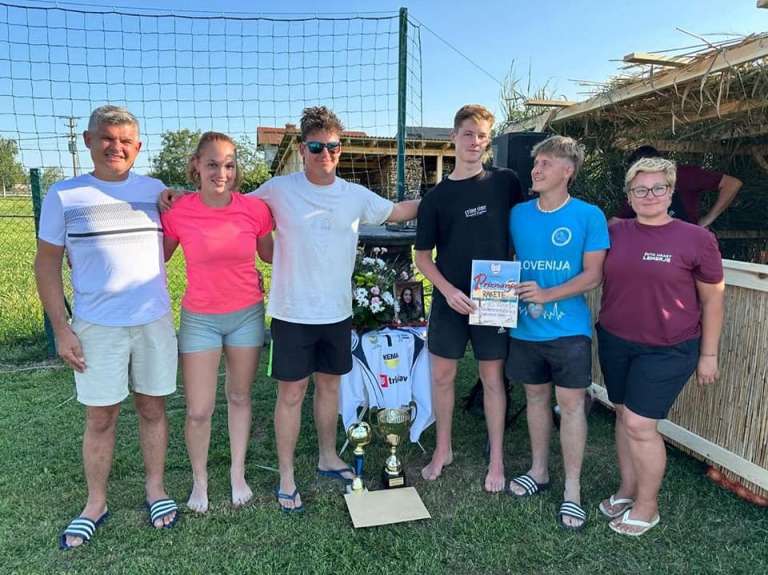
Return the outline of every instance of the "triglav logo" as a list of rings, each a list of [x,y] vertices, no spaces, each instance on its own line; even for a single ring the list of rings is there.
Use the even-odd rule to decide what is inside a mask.
[[[572,233],[570,229],[566,227],[559,227],[552,233],[551,240],[554,246],[562,247],[566,245],[571,241],[572,237]]]

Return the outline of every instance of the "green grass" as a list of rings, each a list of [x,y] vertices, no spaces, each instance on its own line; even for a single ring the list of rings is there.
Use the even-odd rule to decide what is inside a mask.
[[[44,359],[47,353],[46,342],[43,325],[43,310],[37,295],[33,267],[36,248],[36,240],[31,198],[0,198],[0,310],[0,364],[18,365]],[[183,251],[179,249],[167,265],[168,286],[177,323],[179,316],[182,295],[186,287]],[[259,261],[257,266],[263,274],[266,294],[270,286],[271,267]],[[63,271],[66,294],[71,304],[71,292],[68,266],[64,264]]]
[[[0,480],[0,570],[4,573],[239,573],[522,573],[529,574],[601,573],[768,573],[768,514],[717,487],[704,477],[702,464],[672,449],[661,497],[662,524],[639,540],[615,536],[595,508],[617,483],[612,442],[612,416],[600,408],[590,416],[590,434],[583,475],[584,499],[590,513],[588,530],[580,534],[565,533],[556,526],[555,515],[562,489],[562,471],[558,456],[552,459],[553,490],[523,502],[506,495],[489,495],[482,492],[484,425],[479,418],[457,411],[454,430],[456,462],[437,483],[424,483],[417,472],[428,460],[415,446],[404,452],[407,470],[432,516],[431,520],[355,531],[337,486],[315,478],[316,450],[308,397],[297,456],[298,480],[307,509],[302,517],[279,513],[271,493],[278,476],[256,465],[276,466],[272,421],[274,385],[261,370],[253,389],[254,416],[253,437],[248,458],[248,475],[256,496],[254,504],[237,512],[228,505],[228,451],[224,397],[219,394],[210,457],[212,511],[202,518],[186,513],[177,528],[159,533],[148,527],[143,509],[143,471],[137,437],[137,417],[129,401],[122,409],[110,489],[111,517],[88,546],[65,554],[56,549],[57,534],[81,508],[85,497],[80,452],[84,410],[72,398],[73,380],[70,370],[59,368],[0,373],[0,458],[5,464]],[[180,392],[168,400],[171,435],[167,466],[167,486],[170,494],[182,502],[190,489],[191,476],[183,439],[184,399]],[[506,475],[527,470],[528,440],[523,417],[506,435]],[[476,378],[472,361],[463,361],[459,377],[459,397],[465,393]],[[381,447],[368,449],[367,472],[375,475],[385,455]],[[433,428],[425,432],[424,445],[430,451],[435,441]],[[516,406],[523,404],[519,388],[512,394]],[[552,441],[553,456],[559,450],[556,439]]]

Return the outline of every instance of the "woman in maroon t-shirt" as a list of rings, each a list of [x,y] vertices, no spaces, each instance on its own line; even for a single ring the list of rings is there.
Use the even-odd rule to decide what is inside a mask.
[[[721,258],[715,237],[706,229],[675,219],[668,215],[675,183],[675,163],[659,158],[644,158],[630,167],[625,179],[625,189],[631,206],[637,215],[636,219],[620,221],[610,227],[611,247],[604,264],[604,283],[598,330],[598,344],[600,363],[609,397],[616,407],[616,440],[621,482],[618,491],[600,503],[600,512],[611,518],[610,529],[625,535],[640,536],[659,522],[658,493],[666,466],[666,454],[663,440],[656,429],[657,421],[664,418],[687,381],[695,371],[699,384],[711,384],[718,376],[717,352],[723,317],[724,284]]]

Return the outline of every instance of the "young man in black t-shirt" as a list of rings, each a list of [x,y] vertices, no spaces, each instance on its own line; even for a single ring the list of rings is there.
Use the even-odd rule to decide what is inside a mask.
[[[467,319],[473,305],[469,296],[472,259],[509,260],[508,220],[511,207],[524,199],[516,173],[507,169],[485,169],[482,160],[489,143],[494,118],[490,111],[480,105],[466,105],[459,110],[454,119],[453,139],[456,147],[456,166],[452,173],[426,194],[419,207],[415,264],[434,286],[432,306],[429,319],[428,346],[431,357],[433,408],[435,413],[437,440],[432,460],[421,472],[426,480],[436,480],[441,474],[442,468],[452,462],[451,429],[455,393],[454,386],[458,360],[464,356],[467,341],[471,341],[484,389],[484,405],[490,443],[490,462],[484,485],[486,492],[500,492],[505,486],[502,446],[506,405],[502,372],[507,350],[507,330],[491,327],[470,326]],[[437,258],[433,259],[433,248],[437,248]]]

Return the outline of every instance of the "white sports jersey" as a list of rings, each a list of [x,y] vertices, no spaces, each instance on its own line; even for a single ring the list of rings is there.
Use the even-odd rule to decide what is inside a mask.
[[[52,185],[43,201],[40,220],[39,238],[47,243],[66,247],[72,266],[72,283],[74,291],[74,315],[90,323],[106,326],[133,326],[151,323],[170,312],[162,245],[162,231],[157,204],[158,196],[165,186],[160,180],[130,173],[127,179],[119,182],[106,182],[87,173]]]
[[[340,411],[346,428],[358,420],[357,411],[360,406],[375,408],[407,406],[412,400],[417,404],[417,416],[411,427],[410,437],[413,442],[418,441],[422,431],[434,421],[431,403],[431,377],[428,352],[425,343],[425,328],[413,328],[400,329],[386,328],[359,336],[352,334],[353,369],[349,374],[342,376],[340,396]]]

